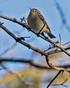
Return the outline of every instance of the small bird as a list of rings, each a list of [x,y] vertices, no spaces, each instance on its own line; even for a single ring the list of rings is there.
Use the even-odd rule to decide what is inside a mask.
[[[44,18],[38,9],[34,8],[31,8],[29,14],[27,18],[27,22],[31,29],[36,33],[40,33],[44,35],[44,33],[48,33],[47,34],[50,38],[54,38],[56,37],[52,34],[50,29]]]

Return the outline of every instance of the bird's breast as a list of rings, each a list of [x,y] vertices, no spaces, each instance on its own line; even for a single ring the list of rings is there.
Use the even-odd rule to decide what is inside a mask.
[[[40,31],[44,24],[42,20],[38,17],[31,17],[31,20],[30,18],[28,25],[29,23],[29,25],[32,29],[34,32],[38,33]],[[46,27],[47,26],[43,27],[46,28]]]

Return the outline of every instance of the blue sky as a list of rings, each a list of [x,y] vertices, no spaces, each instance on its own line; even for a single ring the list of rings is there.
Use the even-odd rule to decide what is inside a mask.
[[[49,26],[50,26],[51,30],[56,37],[56,40],[59,40],[59,34],[60,32],[62,43],[64,43],[70,41],[70,29],[67,29],[67,27],[62,25],[64,24],[62,23],[60,15],[56,7],[55,2],[56,1],[59,3],[65,15],[66,21],[67,21],[69,26],[70,26],[70,7],[69,9],[70,5],[70,1],[69,0],[0,0],[0,14],[1,14],[13,17],[18,18],[18,19],[24,16],[25,17],[27,17],[29,10],[29,8],[34,8],[32,7],[39,9],[43,15]],[[31,57],[31,53],[32,51],[23,46],[19,46],[21,45],[19,43],[14,49],[14,51],[9,52],[5,55],[4,56],[12,57],[16,56],[18,57],[22,57],[26,56],[26,58],[30,58]],[[0,30],[0,42],[1,40],[0,47],[1,51],[0,51],[1,53],[6,49],[11,46],[14,42],[15,41],[11,38],[10,40],[9,37],[4,31]],[[10,22],[9,24],[9,21],[5,21],[5,25],[9,28],[10,28],[10,30],[14,32],[17,31],[18,33],[18,35],[27,36],[25,35],[29,36],[30,35],[29,33],[31,32],[27,33],[27,31],[25,29],[19,26],[15,25],[12,23]],[[33,36],[34,41],[30,42],[29,40],[26,41],[35,46],[38,45],[38,47],[45,49],[47,43],[42,43],[45,42],[37,38],[36,37],[36,36],[32,34]],[[15,69],[14,66],[9,64],[12,69]],[[0,21],[3,21],[4,23],[4,20],[0,19]],[[20,65],[17,67],[21,67],[21,65]],[[24,56],[23,54],[24,51]],[[19,33],[20,31],[20,35]],[[20,49],[20,53],[19,51]],[[38,41],[40,42],[37,42]]]
[[[59,40],[59,32],[61,35],[61,39],[62,41],[60,42],[64,43],[69,41],[70,39],[70,29],[67,29],[66,26],[62,26],[62,23],[60,15],[56,7],[55,2],[56,1],[59,3],[64,13],[66,20],[68,23],[69,25],[70,21],[70,12],[69,5],[70,1],[68,0],[69,1],[62,0],[20,0],[22,1],[18,0],[0,0],[0,14],[1,14],[14,17],[19,19],[20,18],[24,16],[24,17],[28,17],[27,16],[29,12],[29,8],[34,8],[32,7],[39,9],[43,15],[49,26],[50,26],[51,30],[56,37],[56,40]],[[23,53],[22,55],[23,51],[25,56],[27,56],[27,58],[30,58],[31,54],[32,51],[23,46],[20,46],[20,44],[16,44],[18,45],[14,48],[14,52],[12,52],[12,51],[8,53],[5,55],[3,56],[7,56],[10,55],[11,52],[11,57],[15,56],[19,57],[23,57]],[[1,53],[6,49],[11,46],[14,42],[14,41],[11,37],[9,40],[9,36],[2,30],[0,30],[0,37],[1,35],[0,41],[1,41],[0,45]],[[16,25],[16,23],[14,26],[14,24],[10,22],[5,20],[5,24],[6,26],[7,27],[12,31],[16,33],[17,30],[18,35],[26,36],[30,36],[30,32],[26,32],[28,31],[26,30],[25,29],[21,27]],[[30,42],[31,41],[27,39],[27,41],[35,46],[38,45],[38,47],[43,48],[45,48],[46,44],[45,46],[45,43],[43,43],[45,41],[42,41],[39,39],[35,37],[37,36],[33,35],[33,37],[34,41]],[[44,44],[41,45],[39,44],[42,43]],[[20,49],[20,52],[17,50]],[[2,21],[4,21],[4,20],[0,19]],[[28,52],[29,50],[30,52],[30,53]],[[36,42],[39,41],[41,42]],[[21,48],[23,47],[24,49]],[[26,52],[24,52],[25,51],[26,49]],[[28,53],[27,55],[25,54]]]
[[[63,0],[43,0],[45,1],[41,0],[26,0],[28,1],[24,0],[18,1],[20,0],[16,1],[18,0],[11,1],[13,0],[0,0],[0,9],[1,13],[6,15],[13,16],[13,17],[20,18],[24,16],[27,17],[29,10],[29,8],[33,8],[34,7],[40,10],[44,16],[44,17],[48,23],[50,27],[57,37],[58,38],[59,33],[62,33],[63,39],[63,40],[67,40],[69,38],[65,38],[62,32],[65,31],[66,34],[67,30],[68,29],[63,28],[63,29],[60,28],[62,24],[61,21],[59,13],[57,10],[54,2],[57,1],[58,1],[62,8],[65,14],[66,18],[69,24],[70,14],[69,3],[69,0],[68,1],[68,2]],[[66,35],[69,37],[70,37],[70,36]]]

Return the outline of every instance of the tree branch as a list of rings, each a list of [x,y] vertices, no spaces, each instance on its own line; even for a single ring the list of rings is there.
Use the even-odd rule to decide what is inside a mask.
[[[24,27],[28,30],[29,30],[35,34],[36,35],[48,42],[52,44],[53,46],[58,48],[70,57],[70,54],[65,50],[61,44],[53,42],[49,37],[45,38],[43,36],[39,35],[33,31],[31,29],[27,24],[20,21],[15,18],[9,17],[8,16],[4,16],[0,15],[0,19],[1,18],[11,21],[20,25],[23,27]]]
[[[43,51],[37,48],[32,46],[24,41],[22,41],[22,39],[15,36],[15,34],[10,31],[9,30],[9,29],[5,27],[1,22],[0,25],[1,23],[0,27],[8,34],[17,42],[25,46],[30,49],[34,50],[36,52],[40,53],[41,55],[48,56],[46,55],[48,54]]]
[[[51,81],[46,88],[49,88],[50,86],[53,82],[58,76],[62,71],[61,69]]]
[[[65,71],[70,72],[70,70],[66,70],[69,69],[70,69],[70,65],[55,66],[51,65],[49,67],[40,65],[35,63],[31,60],[27,60],[24,58],[17,58],[19,59],[15,58],[4,58],[0,57],[0,63],[7,62],[20,63],[25,63],[30,65],[36,68],[44,70],[55,70],[60,71],[61,70]],[[49,62],[48,61],[48,63],[49,63]]]
[[[7,62],[20,63],[25,63],[30,65],[39,69],[40,69],[44,70],[42,69],[47,70],[47,69],[49,70],[52,69],[46,66],[42,66],[34,63],[33,62],[32,60],[27,60],[23,58],[21,59],[20,57],[19,59],[11,58],[7,59],[9,58],[1,58],[0,56],[0,63]]]
[[[48,55],[48,54],[38,48],[32,46],[24,41],[24,39],[22,42],[21,38],[16,37],[15,34],[14,34],[7,29],[2,23],[0,23],[0,27],[7,33],[17,42],[25,46],[30,49],[34,50],[36,52],[41,53],[39,54],[43,55],[47,57]],[[50,67],[55,69],[58,70],[64,70],[66,69],[62,68],[61,69],[56,66],[51,65],[48,60],[48,58],[46,58],[48,66],[50,66]]]

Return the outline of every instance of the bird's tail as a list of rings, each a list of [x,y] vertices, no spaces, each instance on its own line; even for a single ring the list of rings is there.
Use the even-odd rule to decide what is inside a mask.
[[[48,33],[48,36],[51,38],[56,38],[52,33]]]

